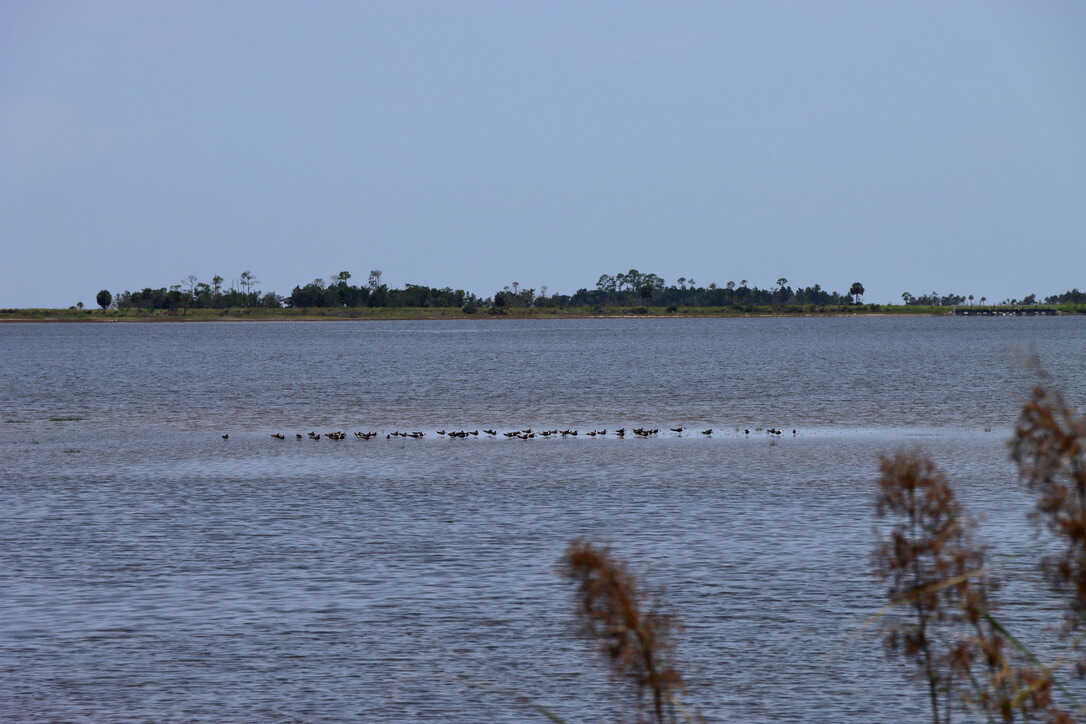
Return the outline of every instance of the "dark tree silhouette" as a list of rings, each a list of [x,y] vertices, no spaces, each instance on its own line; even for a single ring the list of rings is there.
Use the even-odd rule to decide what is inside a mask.
[[[104,310],[109,308],[112,302],[112,294],[107,290],[104,289],[99,291],[96,297],[97,304]]]

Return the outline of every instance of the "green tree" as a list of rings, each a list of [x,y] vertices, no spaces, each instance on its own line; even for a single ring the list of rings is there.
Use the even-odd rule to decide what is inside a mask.
[[[254,286],[259,283],[251,271],[246,270],[241,273],[241,286],[245,288],[247,297],[251,294]],[[248,298],[246,300],[246,306],[250,305]]]
[[[857,281],[852,284],[849,291],[849,295],[855,298],[855,303],[859,303],[865,291],[863,285]]]
[[[109,290],[104,289],[99,291],[96,297],[97,304],[104,310],[108,309],[112,303],[112,295]]]

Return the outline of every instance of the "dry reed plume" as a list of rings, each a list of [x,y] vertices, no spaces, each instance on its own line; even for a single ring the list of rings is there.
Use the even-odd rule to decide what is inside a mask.
[[[610,661],[612,673],[633,683],[638,693],[639,712],[645,714],[644,693],[649,690],[652,695],[652,715],[656,722],[665,722],[665,709],[670,720],[675,722],[676,692],[681,690],[682,680],[673,663],[674,644],[672,634],[677,625],[673,618],[653,608],[646,609],[647,597],[639,591],[635,580],[624,563],[612,557],[610,551],[581,540],[573,540],[559,563],[558,573],[578,583],[578,614],[582,624],[582,632],[600,642],[601,648]]]
[[[1053,588],[1067,597],[1066,632],[1071,633],[1086,624],[1086,414],[1077,416],[1060,394],[1039,384],[1022,410],[1011,443],[1012,459],[1018,464],[1020,477],[1039,495],[1032,516],[1045,525],[1062,545],[1061,552],[1043,557],[1041,563],[1042,569]],[[1086,660],[1080,656],[1077,668],[1080,676],[1086,673]]]
[[[900,452],[880,458],[879,493],[876,502],[877,515],[895,520],[888,537],[878,540],[874,553],[877,575],[890,583],[888,593],[891,604],[911,608],[909,622],[887,625],[884,639],[890,653],[899,651],[916,664],[921,679],[927,684],[933,723],[950,722],[956,703],[1009,722],[1019,713],[1025,720],[1041,714],[1047,721],[1070,721],[1068,716],[1054,707],[1051,697],[1052,681],[1047,669],[1021,662],[1023,650],[992,616],[995,605],[993,595],[1000,585],[985,569],[986,548],[973,541],[975,521],[965,516],[946,479],[930,459],[917,452]]]

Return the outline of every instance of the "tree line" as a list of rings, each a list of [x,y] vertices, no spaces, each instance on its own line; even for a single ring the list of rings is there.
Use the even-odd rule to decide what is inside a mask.
[[[694,278],[680,277],[671,286],[655,273],[644,274],[632,268],[628,272],[612,275],[604,274],[600,276],[594,290],[580,289],[573,295],[571,302],[574,306],[651,304],[657,306],[732,306],[839,305],[860,303],[865,290],[860,282],[854,282],[848,293],[824,290],[820,285],[793,288],[785,277],[777,278],[775,287],[766,289],[748,285],[748,281],[744,279],[739,282],[727,281],[722,287],[713,282],[700,287]]]
[[[470,305],[479,305],[481,301],[473,293],[447,287],[437,288],[410,283],[399,289],[391,288],[382,282],[383,271],[374,269],[370,271],[367,284],[360,286],[350,284],[351,275],[350,271],[342,271],[327,281],[318,278],[302,286],[295,286],[290,295],[282,299],[285,305],[292,308],[319,307],[462,307]]]
[[[260,291],[258,279],[247,269],[228,288],[219,274],[206,283],[192,274],[172,286],[114,293],[103,289],[96,297],[102,309],[154,310],[221,309],[241,307],[292,308],[353,307],[414,307],[459,308],[470,314],[482,308],[496,314],[510,308],[550,308],[618,306],[697,307],[735,307],[836,306],[861,304],[865,290],[861,282],[854,282],[847,291],[824,290],[820,285],[792,286],[786,278],[780,277],[768,289],[750,285],[746,279],[701,285],[693,278],[681,276],[671,285],[656,273],[643,273],[636,269],[599,276],[593,289],[582,288],[571,294],[547,294],[547,287],[529,288],[513,282],[485,298],[465,290],[408,283],[401,288],[391,288],[382,281],[383,271],[374,268],[364,284],[352,284],[350,271],[341,271],[325,280],[320,278],[295,286],[289,295]],[[933,292],[916,296],[904,291],[901,298],[906,305],[955,306],[976,301],[973,295],[941,294]],[[1075,289],[1043,299],[1048,304],[1086,304],[1086,294]],[[1038,296],[1031,294],[1022,299],[1004,300],[1001,304],[1036,304]],[[980,296],[979,303],[984,306],[988,299]]]
[[[968,302],[971,306],[975,301],[984,307],[987,303],[987,298],[982,296],[978,299],[972,294],[967,296],[952,294],[941,295],[934,291],[929,294],[922,294],[917,297],[906,291],[902,295],[903,303],[907,305],[942,306],[958,306]],[[1035,293],[1029,294],[1020,299],[1016,298],[1005,298],[997,304],[1004,306],[1034,305],[1041,303],[1053,305],[1068,304],[1086,304],[1086,294],[1075,288],[1064,293],[1044,297],[1042,302]]]
[[[192,275],[169,287],[127,290],[114,295],[108,290],[99,291],[97,302],[103,308],[154,310],[221,309],[236,307],[304,308],[323,307],[458,307],[470,312],[482,308],[499,311],[509,308],[655,305],[659,306],[804,305],[834,305],[858,303],[865,291],[859,282],[853,284],[849,294],[826,291],[819,285],[793,289],[784,278],[778,278],[776,288],[763,290],[745,281],[699,287],[693,278],[680,277],[675,284],[669,285],[658,275],[633,269],[613,275],[602,274],[593,289],[581,288],[573,294],[548,294],[546,285],[536,288],[523,287],[515,281],[485,298],[464,290],[409,283],[400,288],[391,288],[382,281],[383,271],[374,268],[363,285],[352,284],[350,271],[342,271],[325,280],[320,278],[295,286],[287,296],[258,290],[259,280],[247,269],[231,287],[224,287],[224,278],[218,275],[205,282]]]
[[[256,288],[259,282],[250,270],[242,271],[238,280],[228,288],[223,287],[225,279],[219,275],[213,276],[210,282],[202,282],[194,275],[187,276],[182,282],[166,288],[144,288],[140,290],[119,292],[115,297],[109,290],[101,290],[96,297],[97,304],[105,310],[112,307],[122,310],[136,309],[149,310],[170,310],[195,308],[224,309],[236,307],[264,307],[281,308],[283,299],[273,292],[263,293]]]

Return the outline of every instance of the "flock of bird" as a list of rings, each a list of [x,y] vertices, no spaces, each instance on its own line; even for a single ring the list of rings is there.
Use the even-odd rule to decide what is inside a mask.
[[[501,433],[505,438],[526,440],[538,437],[545,438],[564,438],[580,435],[577,429],[562,429],[536,430],[526,428]],[[297,440],[307,439],[314,440],[343,440],[347,438],[347,433],[340,431],[320,433],[312,431],[304,435],[300,433],[294,434]],[[470,431],[464,430],[451,431],[438,429],[435,434],[451,439],[460,439],[480,436],[480,429]],[[392,431],[385,434],[386,439],[401,438],[421,439],[427,434],[421,431]],[[660,428],[650,428],[636,427],[629,430],[632,435],[643,438],[659,436]],[[370,440],[379,436],[378,432],[355,431],[354,437],[361,440]],[[593,429],[583,434],[588,437],[600,437],[609,435],[608,429]],[[763,432],[777,438],[785,433],[781,428],[767,427]],[[679,436],[688,430],[685,426],[669,427],[669,431]],[[618,438],[624,438],[627,433],[626,428],[618,428],[611,433]],[[483,429],[483,436],[496,437],[500,434],[493,429]],[[709,428],[696,431],[701,435],[708,437],[713,435],[714,430]],[[270,434],[273,439],[285,440],[288,436],[278,432]],[[746,437],[752,433],[749,427],[742,430]],[[229,432],[222,435],[223,440],[229,440]],[[762,432],[764,428],[755,428],[755,432]],[[791,435],[796,436],[798,431],[794,428]]]

